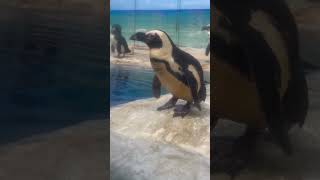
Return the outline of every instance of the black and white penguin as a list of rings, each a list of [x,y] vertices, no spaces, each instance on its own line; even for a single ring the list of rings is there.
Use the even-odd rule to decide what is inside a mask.
[[[159,30],[153,30],[145,33],[143,32],[139,32],[131,36],[130,40],[135,40],[143,42],[150,48],[150,61],[155,74],[152,87],[154,96],[158,98],[160,95],[161,84],[174,96],[165,104],[157,109],[162,110],[175,107],[175,105],[178,99],[186,100],[187,102],[182,108],[176,107],[175,112],[173,116],[181,116],[183,117],[189,113],[192,102],[201,111],[200,102],[205,100],[206,96],[206,91],[202,68],[199,62],[191,55],[183,51],[176,46],[166,32]]]
[[[117,55],[119,58],[122,53],[124,57],[126,53],[130,53],[131,52],[128,46],[127,42],[123,36],[122,37],[122,33],[121,26],[118,24],[113,24],[112,27],[110,36],[111,48],[112,53],[115,53],[115,50],[117,50],[118,55]]]
[[[201,30],[203,31],[207,31],[209,39],[210,40],[210,24],[209,24],[205,26],[203,26]],[[208,56],[210,52],[210,41],[209,42],[207,46],[205,51],[205,55]]]
[[[219,118],[224,118],[245,124],[247,128],[245,133],[239,140],[238,146],[234,146],[233,154],[239,155],[234,157],[240,158],[248,160],[251,152],[249,148],[253,146],[256,140],[257,135],[267,129],[277,144],[288,154],[292,154],[292,146],[289,137],[288,132],[293,125],[297,124],[303,126],[307,113],[308,107],[308,90],[302,64],[300,58],[298,42],[298,33],[294,18],[287,5],[283,0],[215,0],[214,4],[216,16],[213,17],[213,32],[211,36],[213,41],[213,65],[214,89],[213,93],[214,109],[214,125]],[[248,162],[246,161],[230,161],[230,165],[235,172],[239,167],[236,162]],[[212,161],[213,170],[217,164]]]

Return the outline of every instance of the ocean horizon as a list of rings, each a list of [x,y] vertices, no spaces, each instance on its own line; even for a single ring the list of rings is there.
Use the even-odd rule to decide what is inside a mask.
[[[131,35],[138,31],[146,31],[154,29],[159,29],[164,31],[168,33],[174,43],[181,47],[204,48],[206,47],[209,41],[208,35],[205,31],[201,31],[201,27],[210,23],[210,9],[176,9],[154,10],[117,10],[115,9],[110,11],[110,29],[113,24],[117,24],[121,25],[122,29],[123,36],[125,37],[129,44],[133,44],[133,41],[128,40]]]
[[[111,9],[110,12],[115,11],[190,11],[199,10],[203,10],[210,11],[210,9],[138,9],[134,10],[118,9]]]

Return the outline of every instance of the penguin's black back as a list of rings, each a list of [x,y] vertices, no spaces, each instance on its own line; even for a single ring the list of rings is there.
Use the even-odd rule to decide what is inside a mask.
[[[202,66],[201,65],[197,59],[188,53],[187,53],[176,46],[170,37],[166,32],[159,29],[157,30],[161,31],[166,34],[172,46],[172,56],[175,62],[179,64],[183,69],[188,69],[188,65],[193,65],[199,74],[200,78],[200,84],[201,82],[199,93],[199,100],[204,101],[206,98],[207,92],[206,94],[206,89],[204,81],[203,72]],[[185,83],[186,83],[186,81],[182,81]]]
[[[199,71],[200,83],[201,83],[199,93],[199,100],[200,100],[204,101],[206,98],[206,91],[203,74],[203,70],[201,64],[191,55],[182,50],[176,46],[170,37],[165,31],[159,30],[166,34],[172,46],[172,56],[174,60],[178,64],[184,69],[188,69],[188,65],[193,65],[197,71],[198,73]]]
[[[184,69],[188,69],[188,65],[193,65],[198,73],[199,73],[200,81],[201,85],[200,83],[199,97],[199,101],[200,100],[204,101],[206,97],[206,90],[204,82],[203,71],[201,64],[191,55],[183,51],[177,47],[175,46],[173,46],[172,56],[173,56],[175,62],[176,62]]]

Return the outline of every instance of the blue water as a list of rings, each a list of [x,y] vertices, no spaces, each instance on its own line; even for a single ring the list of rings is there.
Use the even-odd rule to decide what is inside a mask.
[[[185,47],[201,48],[205,48],[209,41],[207,33],[203,31],[201,31],[201,27],[210,23],[210,10],[208,9],[206,10],[135,10],[137,11],[129,10],[115,10],[110,12],[110,29],[112,24],[120,24],[122,27],[123,35],[127,40],[129,44],[133,42],[129,40],[130,36],[137,31],[145,30],[160,29],[166,31],[177,45]]]
[[[110,72],[110,106],[113,106],[129,102],[135,100],[152,97],[152,81],[154,74],[153,70],[140,68],[130,66],[118,65],[111,65]],[[166,90],[162,90],[162,94],[164,94]]]

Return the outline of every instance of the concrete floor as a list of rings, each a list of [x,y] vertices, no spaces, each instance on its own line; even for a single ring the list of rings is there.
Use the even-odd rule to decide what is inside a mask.
[[[108,140],[107,121],[101,120],[91,120],[72,126],[68,127],[49,133],[41,135],[37,135],[22,139],[12,143],[0,146],[0,179],[5,180],[83,180],[107,180],[108,150]]]

